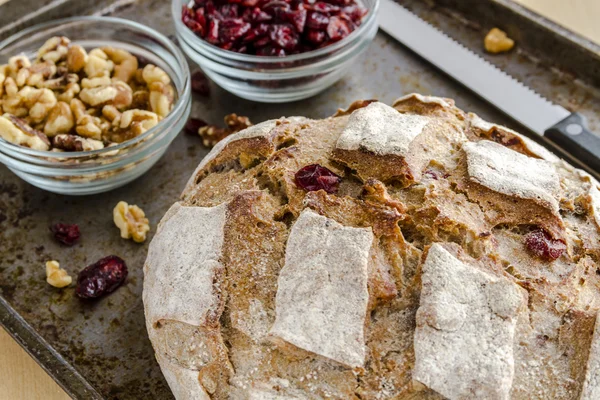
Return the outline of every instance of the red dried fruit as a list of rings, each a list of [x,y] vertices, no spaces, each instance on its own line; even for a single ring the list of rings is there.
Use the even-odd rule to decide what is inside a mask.
[[[285,15],[286,19],[291,23],[292,23],[298,33],[303,32],[306,22],[307,18],[307,11],[304,9],[299,9],[301,10],[287,12]]]
[[[230,19],[221,21],[220,26],[220,30],[219,34],[221,42],[231,46],[236,41],[245,35],[251,28],[251,24],[245,21],[240,18]]]
[[[210,93],[210,88],[208,79],[204,73],[200,70],[193,72],[191,78],[191,83],[192,91],[200,95],[204,96],[208,96]]]
[[[185,130],[187,133],[197,135],[200,128],[204,126],[208,126],[206,122],[200,119],[194,118],[190,118],[186,124],[185,126]]]
[[[331,14],[336,13],[340,11],[340,7],[328,3],[322,2],[317,2],[313,4],[307,4],[306,7],[308,10],[315,11],[326,14]]]
[[[269,34],[272,42],[274,42],[277,46],[282,48],[285,50],[293,50],[297,46],[299,38],[297,34],[294,30],[292,26],[288,24],[279,24],[275,25],[271,25],[269,30]]]
[[[259,4],[259,0],[242,0],[241,3],[242,6],[249,7],[254,7]]]
[[[219,11],[220,15],[225,19],[236,18],[238,18],[239,14],[239,6],[236,4],[225,4],[221,6],[220,5]]]
[[[327,27],[327,33],[330,39],[336,41],[341,39],[349,35],[351,31],[347,21],[337,16],[331,18]]]
[[[203,25],[196,20],[196,13],[192,10],[184,6],[182,14],[182,20],[186,26],[200,36],[204,36],[205,29],[204,29]]]
[[[72,246],[79,240],[80,236],[80,231],[78,225],[74,224],[69,224],[57,223],[50,227],[50,229],[54,236],[56,240],[63,244],[68,246]]]
[[[542,229],[537,229],[525,235],[525,243],[530,252],[531,252],[536,256],[545,260],[550,261],[558,259],[566,249],[566,245],[564,241],[559,239],[554,239],[549,233]]]
[[[342,9],[342,13],[346,15],[353,21],[357,24],[361,22],[363,17],[368,13],[368,10],[364,8],[357,5],[353,5],[351,6],[347,6]]]
[[[257,50],[257,54],[263,56],[273,56],[282,57],[286,55],[286,53],[284,49],[271,46],[267,46],[260,48]]]
[[[305,190],[310,191],[317,191],[322,189],[331,194],[337,192],[341,178],[330,170],[318,164],[312,164],[302,168],[296,172],[295,177],[296,184]]]
[[[268,25],[263,23],[252,29],[244,36],[243,41],[247,43],[249,42],[253,42],[257,40],[266,36],[268,32],[269,28],[269,26]]]
[[[242,16],[242,19],[248,22],[260,23],[265,22],[272,20],[272,16],[257,7],[249,8],[245,10]]]
[[[306,35],[306,39],[312,43],[316,44],[320,44],[324,42],[326,38],[326,33],[322,31],[318,30],[314,30],[312,29],[308,31]]]
[[[281,56],[306,52],[327,46],[347,36],[360,25],[367,11],[354,0],[255,0],[195,0],[188,6],[184,6],[182,12],[182,22],[200,37],[212,44],[229,51],[268,56]]]
[[[216,19],[211,19],[209,23],[208,33],[207,31],[206,39],[209,43],[216,44],[219,42],[219,21]]]
[[[319,30],[323,30],[328,26],[330,19],[327,15],[317,12],[310,12],[307,17],[306,26],[313,29]]]
[[[257,55],[259,50],[263,48],[268,46],[271,41],[270,37],[269,36],[265,36],[255,41],[254,46],[257,50]]]
[[[101,259],[85,268],[79,273],[75,292],[77,296],[83,299],[88,299],[97,298],[110,293],[117,289],[125,280],[128,274],[127,266],[124,260],[116,256],[112,255]]]
[[[262,5],[262,10],[267,13],[275,17],[277,17],[281,15],[285,12],[289,10],[290,10],[290,5],[284,1],[275,0],[267,3],[263,6]]]
[[[207,16],[211,16],[211,17],[216,15],[216,8],[213,1],[212,0],[208,0],[205,4],[205,11]]]

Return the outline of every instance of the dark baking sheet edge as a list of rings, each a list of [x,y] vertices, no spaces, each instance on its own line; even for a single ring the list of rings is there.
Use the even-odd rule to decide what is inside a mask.
[[[70,397],[77,399],[85,399],[102,400],[103,398],[85,379],[78,371],[74,368],[37,333],[32,328],[0,295],[0,324],[9,334],[59,385]]]
[[[38,334],[31,327],[0,295],[0,324],[23,348],[60,386],[71,397],[77,399],[94,399],[102,400],[103,398],[86,380],[80,373]],[[580,57],[584,55],[592,59],[600,60],[600,46],[515,3],[505,0],[488,0],[479,4],[487,3],[493,7],[501,7],[506,12],[524,19],[530,24],[532,29],[540,29],[553,36],[553,40],[557,40],[563,47],[573,46]],[[94,13],[98,15],[105,15],[117,8],[131,3],[132,0],[123,0],[111,1],[99,0],[95,7],[82,14]],[[590,83],[598,83],[594,78],[600,79],[600,75],[595,75],[600,63],[591,68],[589,63],[580,71],[584,81],[593,77]],[[436,0],[437,4],[449,9],[455,7],[462,13],[469,15],[465,10],[466,3],[472,3],[473,0],[468,0],[460,6],[456,6],[457,0]],[[20,28],[41,22],[47,18],[36,15],[40,19],[34,18],[24,18]],[[73,0],[59,1],[53,4],[69,4]]]

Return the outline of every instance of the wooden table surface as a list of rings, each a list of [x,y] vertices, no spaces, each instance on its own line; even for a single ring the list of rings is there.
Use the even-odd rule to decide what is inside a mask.
[[[69,398],[66,394],[4,330],[0,327],[0,400],[64,400]],[[600,14],[600,0],[514,0],[588,38],[600,43],[600,25],[596,22]],[[9,0],[0,0],[0,4],[5,2]]]

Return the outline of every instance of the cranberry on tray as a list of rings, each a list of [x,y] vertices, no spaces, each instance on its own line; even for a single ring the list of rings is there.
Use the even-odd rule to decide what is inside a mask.
[[[116,256],[112,255],[103,258],[91,265],[83,269],[79,274],[77,280],[77,284],[75,294],[82,299],[90,299],[97,298],[115,291],[127,278],[128,272],[125,261]]]
[[[362,19],[369,12],[354,0],[333,0],[312,2],[308,0],[223,0],[219,1],[209,0],[197,0],[182,8],[182,20],[185,25],[201,38],[223,49],[252,55],[273,56],[282,56],[301,53],[317,49],[329,45],[346,37],[361,25]]]
[[[68,246],[72,246],[79,240],[80,236],[80,231],[78,225],[72,224],[57,223],[49,227],[54,236],[56,240],[63,244]]]

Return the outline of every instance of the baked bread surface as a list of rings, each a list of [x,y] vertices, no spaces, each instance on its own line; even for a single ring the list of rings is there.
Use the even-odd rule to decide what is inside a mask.
[[[600,276],[599,253],[600,195],[597,182],[524,136],[456,108],[451,99],[412,94],[399,99],[392,107],[376,102],[361,101],[327,119],[283,118],[258,124],[223,140],[201,162],[178,201],[166,213],[150,246],[146,265],[143,297],[148,332],[165,377],[177,399],[600,399]],[[342,177],[337,193],[304,190],[294,181],[297,170],[316,163]]]

